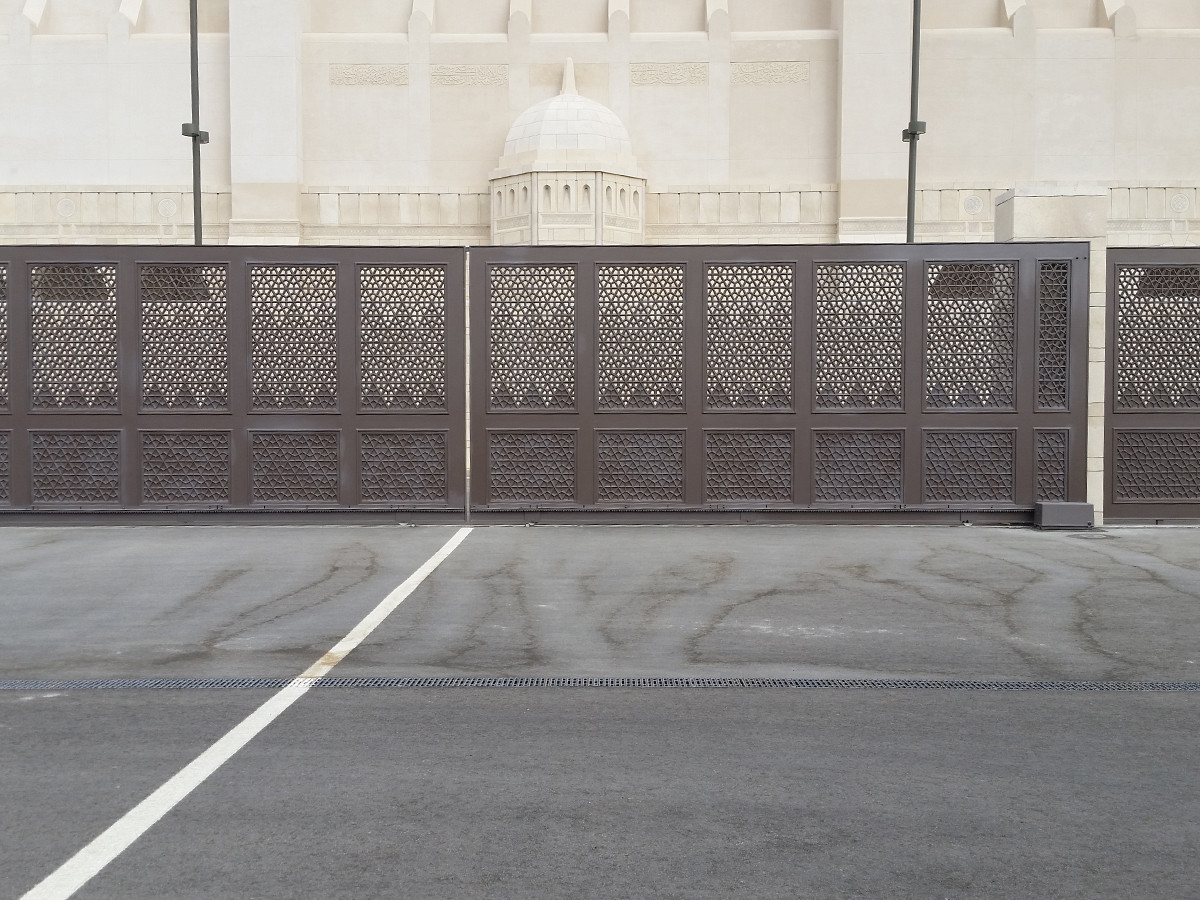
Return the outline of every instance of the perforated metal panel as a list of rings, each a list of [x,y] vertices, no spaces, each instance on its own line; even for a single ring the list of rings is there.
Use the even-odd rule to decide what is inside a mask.
[[[3,430],[0,434],[0,504],[8,504],[10,500],[10,464],[11,442],[11,433]]]
[[[903,263],[885,264],[819,264],[815,266],[815,405],[820,409],[898,410],[902,408],[905,272]]]
[[[1016,371],[1016,264],[1008,262],[939,262],[927,265],[925,301],[925,404],[929,410],[1013,409]]]
[[[1106,521],[1200,519],[1200,249],[1113,249],[1109,251],[1108,323],[1109,327],[1108,406],[1106,437]]]
[[[709,409],[788,409],[793,408],[794,268],[791,264],[756,263],[752,264],[710,264],[705,267],[705,345],[706,405]]]
[[[1070,444],[1070,432],[1066,429],[1039,429],[1036,433],[1035,458],[1035,474],[1037,488],[1035,494],[1037,501],[1067,501],[1069,488],[1067,475],[1070,470],[1069,448]]]
[[[464,251],[318,248],[17,247],[0,249],[0,508],[10,511],[187,510],[381,510],[463,513],[466,504],[465,469]]]
[[[494,268],[490,274],[487,333],[489,340],[489,398],[493,408],[520,410],[569,410],[575,408],[575,288],[573,267],[559,265],[515,265]]]
[[[142,431],[141,436],[141,479],[144,503],[161,504],[171,507],[199,504],[219,506],[231,503],[231,434],[227,432],[178,432]]]
[[[1070,344],[1070,264],[1064,261],[1044,261],[1039,264],[1037,292],[1037,410],[1066,410],[1068,403]]]
[[[820,503],[902,503],[904,498],[904,430],[860,430],[819,430],[813,434],[813,466],[814,500]]]
[[[472,250],[474,511],[542,518],[610,513],[963,512],[1025,520],[1037,500],[1085,499],[1087,247],[1072,245],[862,247],[537,248]]]
[[[386,266],[363,266],[360,271],[361,365],[361,401],[363,409],[447,411],[447,274],[443,266],[390,265]]]
[[[682,502],[684,498],[684,451],[685,435],[683,431],[621,431],[601,430],[596,433],[596,474],[597,500],[601,503],[626,503],[633,504]]]
[[[121,432],[115,431],[30,431],[33,500],[36,504],[120,504]]]
[[[88,265],[48,264],[31,266],[29,270],[31,334],[31,399],[34,409],[113,411],[119,410],[116,265]]]
[[[1015,432],[1010,430],[932,430],[925,431],[924,462],[924,497],[928,502],[1015,502]]]
[[[619,410],[637,409],[683,410],[683,338],[685,287],[685,268],[680,265],[628,265],[597,267],[597,395],[599,408]]]
[[[360,457],[363,502],[437,503],[446,497],[449,479],[447,469],[449,432],[395,431],[391,432],[360,432]]]
[[[229,410],[228,307],[228,274],[225,265],[144,265],[140,267],[141,361],[141,406],[147,410]]]
[[[299,410],[336,409],[338,404],[337,271],[334,266],[308,265],[251,265],[250,270],[251,341],[251,403],[254,410]]]
[[[743,431],[709,430],[705,432],[706,487],[708,495],[713,501],[789,502],[793,494],[794,434],[789,431]]]

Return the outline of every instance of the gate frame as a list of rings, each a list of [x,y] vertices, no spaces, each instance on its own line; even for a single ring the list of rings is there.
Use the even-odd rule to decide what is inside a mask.
[[[471,252],[471,397],[472,517],[489,521],[540,522],[908,522],[1030,523],[1034,520],[1033,457],[1036,428],[1068,430],[1067,501],[1082,502],[1086,497],[1088,283],[1090,248],[1086,241],[1000,244],[559,246],[473,248]],[[798,502],[811,468],[803,463],[821,419],[844,428],[903,428],[908,436],[903,447],[905,499],[923,488],[923,431],[942,428],[1016,429],[1025,436],[1014,451],[1014,503],[815,504]],[[926,262],[1016,262],[1017,268],[1014,411],[923,410]],[[818,263],[901,263],[905,265],[903,412],[816,411],[811,386],[815,353],[798,352],[811,344],[815,315],[815,268]],[[793,398],[809,398],[788,413],[703,410],[697,393],[703,378],[705,267],[709,264],[783,263],[793,265]],[[595,391],[596,265],[685,263],[685,412],[635,413],[599,410]],[[487,408],[490,391],[489,273],[493,265],[576,264],[575,319],[575,411],[498,411]],[[593,435],[606,420],[614,427],[671,429],[672,418],[686,432],[684,504],[609,505],[586,502],[594,497]],[[703,433],[715,424],[794,431],[793,504],[703,502]],[[490,502],[489,430],[541,428],[577,429],[576,503]],[[1037,335],[1037,277],[1039,261],[1070,261],[1068,410],[1035,412]]]
[[[0,261],[7,267],[9,407],[0,411],[0,431],[10,431],[10,504],[0,506],[2,520],[11,523],[108,519],[157,519],[165,515],[176,521],[328,521],[330,517],[347,516],[355,521],[462,520],[466,513],[465,298],[465,247],[424,248],[188,245],[24,245],[0,247]],[[144,264],[189,266],[218,265],[227,267],[227,341],[228,407],[223,410],[141,410],[141,324],[139,267]],[[34,410],[31,403],[32,354],[30,268],[35,265],[107,265],[116,267],[118,410]],[[444,267],[446,297],[444,338],[446,405],[445,411],[367,410],[360,405],[359,270],[364,265],[427,265]],[[336,270],[337,408],[330,410],[253,410],[251,406],[251,334],[250,271],[254,265],[334,266]],[[30,431],[89,430],[120,432],[120,503],[33,503]],[[143,503],[141,432],[148,431],[222,431],[230,433],[229,503],[161,505]],[[446,503],[362,502],[358,432],[375,430],[446,431]],[[338,502],[255,503],[251,493],[250,434],[254,432],[334,431],[338,432]]]
[[[1111,248],[1107,249],[1106,290],[1105,420],[1104,425],[1104,500],[1105,522],[1113,524],[1200,524],[1200,499],[1149,501],[1124,501],[1116,499],[1116,480],[1115,435],[1124,428],[1140,428],[1152,431],[1188,431],[1200,434],[1200,409],[1189,408],[1173,411],[1158,409],[1143,411],[1118,409],[1116,394],[1116,374],[1118,362],[1118,323],[1117,319],[1118,269],[1124,266],[1190,266],[1200,269],[1200,247],[1161,247]],[[1200,468],[1200,458],[1192,462]]]

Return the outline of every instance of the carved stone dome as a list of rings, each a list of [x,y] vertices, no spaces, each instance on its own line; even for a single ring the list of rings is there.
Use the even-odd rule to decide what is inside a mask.
[[[515,120],[509,131],[500,163],[493,177],[536,171],[600,171],[639,177],[638,166],[627,129],[615,113],[600,103],[580,95],[576,92],[572,63],[568,59],[564,72],[562,93],[529,108]]]

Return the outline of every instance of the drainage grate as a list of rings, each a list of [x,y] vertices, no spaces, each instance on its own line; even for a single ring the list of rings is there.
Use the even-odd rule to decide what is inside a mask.
[[[314,688],[750,688],[926,690],[1119,692],[1159,692],[1200,691],[1200,682],[1048,681],[1008,681],[937,679],[841,679],[722,677],[600,677],[578,676],[514,677],[327,677],[311,680]],[[279,689],[301,679],[281,678],[201,678],[183,679],[149,679],[0,680],[0,690],[14,691],[81,690],[182,690]]]

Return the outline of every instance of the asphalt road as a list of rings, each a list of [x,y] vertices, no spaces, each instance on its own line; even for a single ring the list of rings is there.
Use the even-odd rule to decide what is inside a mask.
[[[1196,897],[1200,835],[1198,692],[727,689],[323,688],[307,693],[89,883],[78,897],[967,897]],[[1080,535],[977,528],[535,528],[480,528],[333,673],[337,675],[711,675],[1195,681],[1200,626],[1200,530],[1112,529]],[[0,678],[294,676],[314,661],[454,533],[448,528],[0,528]],[[0,896],[20,896],[272,695],[264,690],[1,691],[0,696]]]

